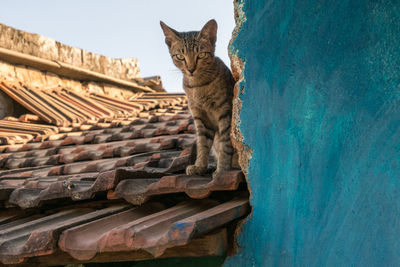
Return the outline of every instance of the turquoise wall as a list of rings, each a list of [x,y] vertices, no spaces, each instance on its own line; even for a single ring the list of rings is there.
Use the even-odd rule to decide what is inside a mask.
[[[251,217],[243,227],[238,239],[242,252],[224,262],[227,266],[400,266],[400,1],[334,0],[301,0],[295,1],[237,0],[238,6],[243,5],[243,14],[238,13],[243,24],[239,34],[230,47],[232,54],[236,51],[245,64],[243,71],[244,79],[240,84],[244,89],[239,96],[242,103],[239,128],[244,138],[243,143],[253,150],[247,173],[252,193],[251,202],[254,209]]]

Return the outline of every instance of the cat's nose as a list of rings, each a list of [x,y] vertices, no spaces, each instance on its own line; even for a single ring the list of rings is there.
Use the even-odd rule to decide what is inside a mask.
[[[195,68],[191,69],[188,69],[188,70],[192,75],[195,70]]]

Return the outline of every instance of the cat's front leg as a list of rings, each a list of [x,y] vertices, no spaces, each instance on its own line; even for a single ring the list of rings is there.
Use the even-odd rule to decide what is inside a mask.
[[[201,118],[194,115],[194,120],[196,129],[197,141],[197,153],[196,160],[194,165],[189,165],[186,169],[186,175],[201,175],[206,173],[208,165],[209,154],[211,149],[214,136],[214,131],[206,127],[202,121]]]
[[[228,171],[232,169],[232,157],[234,153],[234,149],[232,145],[230,137],[231,123],[231,115],[229,110],[219,116],[218,125],[218,135],[216,139],[216,144],[214,144],[218,147],[217,164],[217,169],[213,174],[213,178],[214,178],[224,172]]]

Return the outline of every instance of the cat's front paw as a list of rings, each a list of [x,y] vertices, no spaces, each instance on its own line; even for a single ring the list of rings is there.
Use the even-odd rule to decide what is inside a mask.
[[[230,170],[219,170],[217,167],[217,170],[213,172],[212,177],[214,179],[219,176],[220,176],[222,175],[226,172]]]
[[[189,175],[201,175],[206,173],[207,169],[207,168],[200,167],[195,165],[189,165],[186,169],[186,174]]]

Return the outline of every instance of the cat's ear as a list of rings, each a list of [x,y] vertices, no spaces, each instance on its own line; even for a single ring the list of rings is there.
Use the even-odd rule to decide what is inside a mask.
[[[217,37],[217,27],[218,29],[217,22],[213,19],[209,21],[204,25],[199,34],[200,38],[209,40],[214,47]]]
[[[172,42],[178,40],[179,38],[179,33],[175,30],[166,25],[164,22],[160,21],[160,24],[165,36],[165,41],[168,47],[171,47]]]

